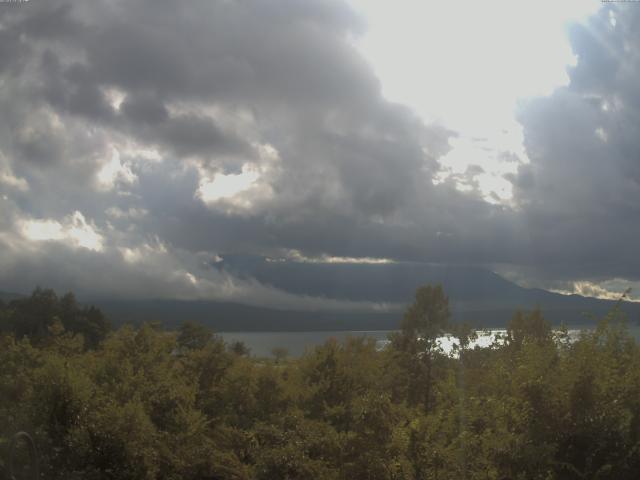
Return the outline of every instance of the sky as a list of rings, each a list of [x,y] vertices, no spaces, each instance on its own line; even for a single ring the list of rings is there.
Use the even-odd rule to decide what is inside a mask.
[[[85,297],[211,299],[290,308],[380,308],[378,304],[295,295],[217,267],[226,254],[260,255],[279,261],[323,263],[371,263],[416,262],[473,266],[490,269],[522,285],[607,298],[640,283],[640,261],[636,246],[640,233],[640,100],[640,4],[591,1],[488,1],[481,2],[326,0],[193,0],[179,4],[162,0],[117,0],[88,2],[31,0],[23,3],[0,3],[0,290],[28,292],[37,284],[76,292]]]

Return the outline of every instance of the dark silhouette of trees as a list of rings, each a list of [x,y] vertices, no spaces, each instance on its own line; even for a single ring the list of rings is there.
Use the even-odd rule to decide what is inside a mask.
[[[177,343],[179,347],[187,349],[203,349],[213,338],[213,333],[209,328],[197,323],[189,321],[185,321],[180,327],[177,339]]]
[[[13,300],[6,305],[0,307],[0,328],[4,331],[12,334],[18,339],[25,337],[35,344],[45,341],[50,335],[55,324],[59,323],[66,332],[75,335],[82,335],[87,348],[95,348],[106,336],[111,329],[110,323],[98,308],[91,306],[81,306],[72,293],[68,293],[59,298],[53,290],[37,287],[29,297]]]

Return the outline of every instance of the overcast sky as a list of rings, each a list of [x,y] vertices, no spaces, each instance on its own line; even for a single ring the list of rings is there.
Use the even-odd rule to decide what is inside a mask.
[[[91,296],[202,298],[294,307],[361,308],[359,303],[298,297],[214,267],[221,256],[231,253],[255,254],[295,261],[406,261],[485,266],[525,285],[600,295],[640,284],[640,135],[640,4],[585,2],[455,2],[455,10],[441,1],[410,2],[278,0],[194,1],[136,0],[82,1],[34,0],[24,3],[0,3],[0,290],[28,291],[38,284]]]

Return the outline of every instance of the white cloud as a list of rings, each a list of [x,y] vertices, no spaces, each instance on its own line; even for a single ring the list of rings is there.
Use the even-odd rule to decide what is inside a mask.
[[[200,183],[195,196],[206,204],[215,208],[221,208],[229,212],[240,212],[251,209],[259,202],[263,202],[272,197],[272,191],[269,180],[280,167],[281,160],[278,150],[270,144],[254,143],[252,146],[257,154],[257,160],[243,163],[240,173],[223,174],[218,173],[211,177],[205,169],[198,167],[200,175]]]
[[[157,238],[150,242],[144,243],[136,247],[120,247],[118,248],[124,260],[128,263],[134,263],[145,262],[149,264],[161,264],[165,263],[164,259],[168,254],[168,248]]]
[[[238,174],[217,174],[211,179],[205,177],[201,181],[198,191],[198,196],[206,203],[212,203],[222,199],[233,201],[237,195],[250,189],[261,176],[255,169],[250,166],[245,164],[242,169],[242,172]]]
[[[0,184],[3,184],[9,187],[14,188],[22,192],[27,192],[29,189],[29,185],[27,181],[23,178],[16,177],[11,173],[7,171],[0,171]]]
[[[7,158],[0,151],[0,185],[4,185],[10,188],[16,189],[21,192],[27,192],[29,189],[29,185],[26,179],[19,177],[14,174],[12,170],[9,162]]]
[[[81,212],[75,211],[74,213],[64,218],[61,223],[55,220],[47,219],[39,220],[35,219],[22,221],[20,230],[23,236],[28,240],[37,242],[40,241],[56,241],[100,252],[103,248],[104,237],[97,231],[96,227],[87,221]]]
[[[303,254],[299,251],[294,249],[285,252],[284,258],[271,258],[266,261],[292,261],[304,263],[352,264],[385,264],[394,263],[393,260],[385,258],[361,257],[348,257],[334,256],[325,254],[314,257],[310,257]]]
[[[551,290],[555,292],[567,295],[575,294],[583,296],[609,300],[618,300],[624,295],[625,300],[635,302],[640,302],[640,297],[633,292],[638,291],[637,287],[640,287],[640,282],[632,282],[622,279],[610,279],[601,282],[589,281],[581,281],[569,282],[568,288],[556,289]],[[629,293],[626,293],[629,288]]]
[[[137,180],[137,176],[132,171],[129,165],[121,163],[120,152],[114,147],[112,147],[112,158],[97,172],[97,179],[100,189],[109,190],[113,189],[117,182],[121,182],[127,184],[132,184]]]
[[[513,194],[502,175],[513,172],[513,168],[497,165],[493,157],[502,152],[514,153],[524,164],[528,162],[524,148],[522,127],[513,118],[519,99],[550,94],[556,87],[568,84],[567,66],[575,63],[576,59],[566,36],[566,28],[569,21],[582,21],[602,5],[598,0],[541,0],[533,2],[506,0],[487,0],[479,2],[462,2],[397,0],[393,2],[373,0],[349,0],[353,6],[367,18],[368,31],[353,42],[372,64],[380,79],[385,97],[412,107],[426,122],[439,122],[460,133],[460,137],[451,141],[452,149],[442,161],[441,178],[460,169],[463,173],[470,164],[482,165],[486,173],[474,179],[475,185],[455,180],[460,191],[480,190],[484,199],[491,203],[508,203]],[[471,138],[485,138],[483,145],[474,145]],[[418,51],[419,55],[407,54]]]
[[[450,179],[458,190],[465,192],[477,190],[486,202],[510,205],[513,198],[513,185],[503,177],[508,174],[515,175],[519,166],[528,162],[524,151],[520,148],[520,155],[514,153],[508,145],[493,146],[488,146],[487,139],[470,138],[466,136],[459,136],[450,140],[451,150],[439,160],[440,169],[434,179],[436,185]]]
[[[22,232],[29,240],[39,241],[48,240],[61,240],[65,238],[62,225],[59,222],[51,220],[31,220],[23,223]]]
[[[148,210],[141,208],[137,208],[131,207],[125,210],[118,207],[111,207],[105,211],[108,216],[117,219],[130,219],[135,220],[140,219],[149,214]]]
[[[126,93],[116,88],[107,88],[104,92],[107,99],[114,110],[119,110],[126,96]]]

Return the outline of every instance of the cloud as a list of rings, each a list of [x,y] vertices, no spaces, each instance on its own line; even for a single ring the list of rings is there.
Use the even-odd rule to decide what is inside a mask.
[[[393,261],[385,258],[356,257],[340,257],[324,255],[317,257],[308,257],[296,250],[286,251],[284,256],[276,258],[270,258],[266,260],[269,262],[285,262],[290,261],[303,263],[320,264],[354,264],[375,265],[388,264],[393,263]]]
[[[28,291],[35,285],[46,285],[61,290],[71,289],[86,299],[122,298],[127,299],[170,298],[189,300],[212,300],[303,311],[378,312],[400,310],[400,305],[382,302],[338,300],[319,296],[297,295],[262,284],[252,279],[240,278],[223,271],[210,268],[205,260],[212,259],[206,254],[171,249],[157,238],[144,243],[127,247],[113,247],[92,228],[80,213],[76,211],[64,225],[54,221],[29,221],[22,224],[22,230],[12,235],[4,233],[0,236],[0,247],[10,254],[0,257],[0,284],[9,284],[20,291]]]
[[[103,236],[97,232],[95,226],[88,222],[80,211],[76,211],[64,219],[63,223],[53,220],[37,220],[33,219],[29,220],[22,220],[19,225],[20,231],[25,241],[30,242],[55,241],[80,247],[99,252],[103,249]]]
[[[636,133],[640,125],[640,91],[634,78],[640,73],[640,38],[637,32],[640,15],[638,9],[612,5],[603,8],[584,25],[575,25],[570,33],[571,44],[577,57],[576,65],[569,68],[570,82],[567,87],[556,90],[552,95],[527,102],[520,110],[519,119],[524,128],[525,143],[531,163],[521,167],[517,175],[511,178],[523,221],[528,229],[533,263],[543,277],[567,280],[599,280],[618,278],[637,280],[640,263],[634,239],[640,235],[639,211],[640,197],[640,144]]]
[[[456,134],[442,126],[427,125],[410,109],[383,99],[380,83],[351,40],[364,29],[360,18],[342,1],[277,0],[195,1],[177,11],[174,3],[146,0],[72,3],[34,0],[24,7],[0,10],[0,159],[0,184],[4,213],[0,213],[0,264],[5,272],[0,286],[48,284],[80,289],[88,295],[147,295],[256,301],[331,305],[330,300],[297,299],[247,280],[200,271],[199,259],[229,252],[275,256],[296,250],[302,258],[341,262],[358,258],[508,266],[512,270],[539,267],[537,277],[587,280],[597,275],[636,279],[639,265],[632,240],[638,237],[638,91],[637,13],[617,8],[615,27],[606,8],[585,28],[572,31],[571,42],[578,57],[569,86],[523,105],[519,114],[531,163],[514,168],[488,192],[478,187],[478,179],[494,168],[479,158],[474,167],[443,177],[462,142],[450,142]],[[79,232],[94,233],[92,249]],[[512,201],[490,193],[512,191]],[[491,157],[491,161],[506,163],[514,159]]]
[[[640,297],[632,292],[637,291],[638,283],[634,282],[632,283],[624,279],[612,279],[599,283],[584,281],[571,282],[563,289],[554,289],[555,292],[567,295],[574,294],[584,296],[616,301],[624,298],[627,301],[640,302]]]
[[[240,249],[251,253],[292,248],[329,255],[349,238],[363,234],[354,230],[391,217],[418,200],[419,191],[432,188],[428,173],[436,168],[436,158],[446,151],[449,132],[439,127],[427,127],[405,107],[390,104],[381,97],[379,82],[350,42],[363,28],[357,16],[342,1],[216,2],[196,1],[177,16],[173,4],[144,1],[83,4],[32,1],[27,7],[2,11],[3,58],[0,131],[2,156],[8,160],[1,179],[9,213],[2,226],[5,268],[13,274],[3,282],[67,284],[91,294],[117,295],[124,285],[157,285],[158,296],[216,296],[217,286],[227,291],[237,280],[203,277],[185,265],[201,254]],[[156,239],[164,248],[159,254],[149,247]],[[254,293],[259,286],[231,290]],[[70,263],[59,269],[57,256]]]
[[[114,188],[117,182],[122,182],[128,184],[135,182],[137,178],[135,174],[131,170],[129,166],[122,164],[118,150],[114,148],[113,150],[111,159],[101,167],[97,174],[97,180],[100,188],[108,190]]]
[[[14,175],[10,166],[8,162],[4,157],[0,157],[0,185],[10,190],[14,189],[23,192],[27,192],[29,189],[29,185],[27,181],[23,178],[18,177]]]

